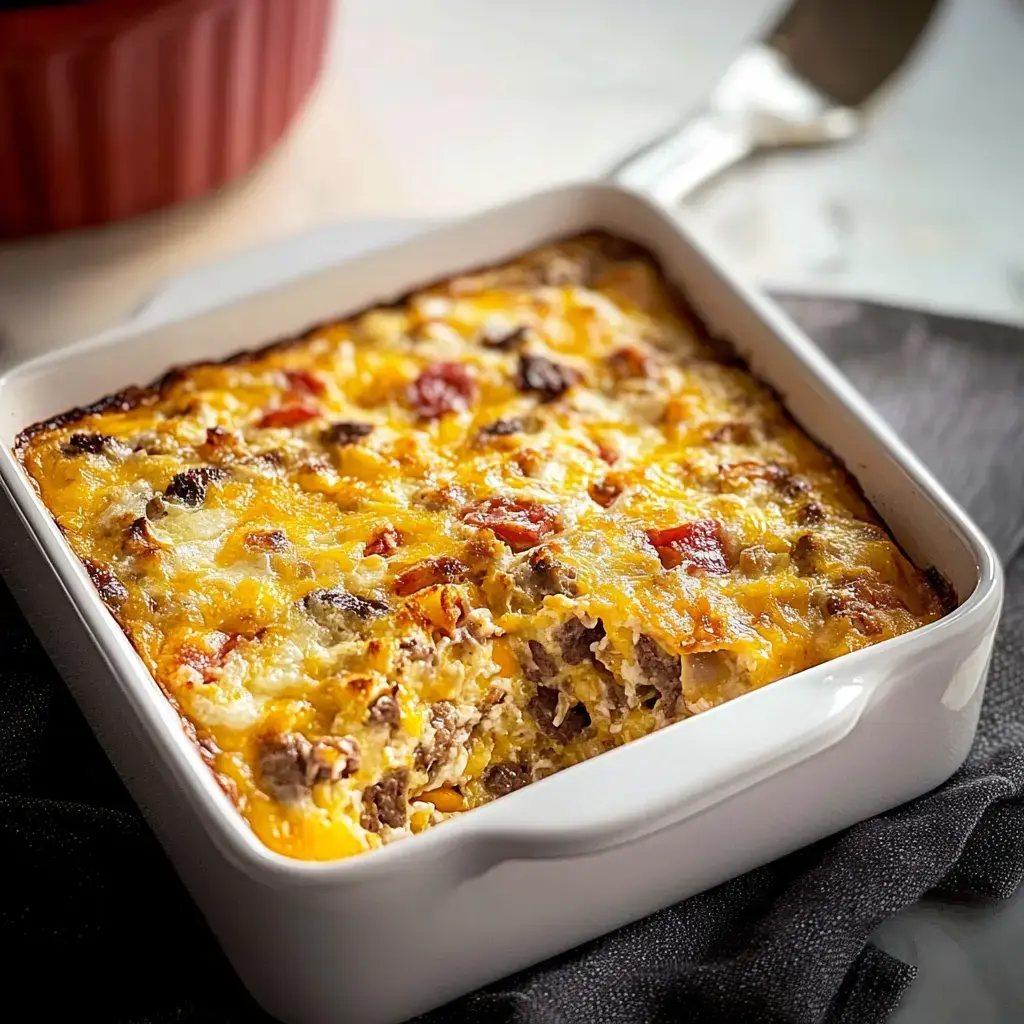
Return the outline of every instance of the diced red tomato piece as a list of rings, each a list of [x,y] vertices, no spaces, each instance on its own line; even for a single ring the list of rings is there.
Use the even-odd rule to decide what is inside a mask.
[[[426,559],[413,565],[395,579],[393,589],[397,595],[406,596],[431,586],[447,583],[455,583],[463,581],[469,568],[457,559],[447,556],[440,556]]]
[[[459,363],[445,362],[428,367],[407,388],[407,399],[420,418],[426,420],[437,419],[448,413],[463,411],[469,407],[476,394],[476,385],[465,366]]]
[[[403,544],[404,540],[402,533],[391,525],[387,525],[376,530],[364,548],[363,556],[378,555],[385,557],[389,557]]]
[[[326,389],[325,382],[316,374],[307,370],[299,369],[285,371],[285,377],[288,383],[288,389],[293,392],[318,397],[323,395]]]
[[[268,411],[262,416],[257,425],[261,428],[272,428],[296,426],[316,418],[321,414],[317,409],[305,404],[295,404]]]
[[[556,511],[550,507],[539,503],[518,500],[507,496],[499,496],[479,501],[462,510],[462,518],[465,523],[482,528],[489,528],[497,538],[509,545],[513,551],[518,552],[534,547],[544,539],[560,529]]]
[[[724,575],[729,572],[719,524],[712,520],[698,520],[666,529],[651,529],[647,531],[648,540],[656,550],[664,568],[669,569],[684,567],[689,574]]]

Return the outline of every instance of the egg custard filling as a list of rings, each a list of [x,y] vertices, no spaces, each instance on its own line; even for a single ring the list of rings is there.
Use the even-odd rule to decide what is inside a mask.
[[[16,452],[68,542],[239,812],[267,847],[294,858],[343,858],[416,833],[559,770],[814,665],[930,623],[951,605],[948,587],[907,560],[843,468],[799,429],[772,394],[695,322],[646,254],[628,242],[594,233],[541,248],[501,267],[467,274],[259,352],[175,371],[153,387],[128,391],[23,431]]]

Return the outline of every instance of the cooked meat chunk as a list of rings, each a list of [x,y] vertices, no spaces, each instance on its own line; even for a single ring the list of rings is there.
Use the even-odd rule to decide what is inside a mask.
[[[616,376],[622,378],[649,378],[655,371],[655,362],[651,354],[636,346],[625,346],[612,353],[608,360],[609,367]]]
[[[534,550],[522,561],[510,571],[518,587],[532,600],[539,601],[544,597],[553,595],[574,596],[578,593],[577,576],[575,569],[559,561],[552,552],[543,547]]]
[[[307,777],[311,784],[338,780],[349,777],[359,770],[361,759],[359,746],[352,736],[326,736],[315,741],[307,766]]]
[[[597,481],[590,485],[588,492],[592,500],[603,508],[609,508],[622,493],[623,487],[621,483],[611,478],[607,478],[601,481]]]
[[[260,743],[259,767],[262,784],[275,798],[289,802],[297,800],[307,786],[307,764],[312,751],[312,743],[302,734],[291,732],[264,738]]]
[[[810,534],[802,534],[796,542],[790,554],[790,559],[800,576],[810,576],[823,572],[827,564],[827,554],[824,544],[817,538]]]
[[[259,765],[262,784],[277,799],[293,802],[318,783],[338,781],[355,773],[361,764],[358,743],[351,737],[326,736],[312,742],[298,731],[264,737],[260,745]]]
[[[810,486],[806,481],[793,474],[791,470],[774,462],[765,463],[751,460],[718,466],[719,483],[723,490],[747,490],[753,482],[762,481],[769,485],[772,491],[785,498],[791,500],[810,491]]]
[[[439,556],[421,561],[408,568],[394,580],[393,589],[398,596],[407,596],[432,586],[462,582],[466,577],[469,568],[457,559],[447,556]]]
[[[458,713],[454,704],[449,701],[441,701],[431,705],[429,725],[432,733],[426,742],[421,744],[417,751],[417,765],[429,771],[433,764],[447,753],[450,746],[457,727]]]
[[[818,525],[825,520],[825,512],[821,505],[812,501],[804,505],[797,513],[797,520],[800,525],[805,526],[811,526]]]
[[[368,722],[377,725],[385,725],[391,728],[397,728],[401,723],[401,709],[397,699],[392,693],[384,693],[377,697],[368,707]]]
[[[247,534],[244,541],[244,547],[250,552],[280,552],[290,547],[288,538],[284,531],[276,529],[269,531],[254,531]]]
[[[231,432],[220,426],[214,426],[207,429],[203,446],[210,454],[228,451],[238,444],[238,438]]]
[[[516,380],[519,391],[537,393],[543,401],[551,401],[561,396],[578,381],[578,373],[543,356],[523,353],[520,357]]]
[[[427,772],[429,784],[435,785],[444,774],[455,748],[464,746],[472,729],[479,721],[482,716],[478,708],[459,708],[449,701],[441,701],[433,704],[430,711],[429,734],[416,750],[415,764]]]
[[[321,589],[310,592],[304,600],[306,608],[315,618],[322,608],[329,614],[336,612],[350,613],[361,619],[368,619],[378,615],[385,614],[391,610],[386,603],[376,599],[357,596],[339,589]]]
[[[845,619],[856,629],[865,635],[876,635],[882,632],[884,627],[877,614],[878,609],[869,603],[859,599],[851,593],[840,591],[830,594],[826,599],[824,609],[827,618],[833,619],[840,618]]]
[[[523,432],[525,428],[524,421],[520,418],[499,418],[491,423],[480,428],[479,433],[481,437],[503,437]]]
[[[625,688],[613,672],[609,669],[599,660],[595,659],[593,665],[595,671],[601,680],[605,699],[610,714],[626,712],[630,707]]]
[[[363,793],[363,811],[360,821],[364,829],[378,834],[382,827],[401,828],[406,824],[408,816],[408,769],[400,768],[386,775],[377,783],[366,788]]]
[[[400,659],[406,662],[430,662],[434,660],[436,653],[435,647],[426,640],[414,637],[408,637],[401,640],[399,645]]]
[[[384,602],[376,599],[357,596],[338,589],[323,589],[314,591],[307,595],[306,602],[307,609],[312,611],[315,605],[321,605],[336,610],[353,613],[361,619],[366,619],[389,612],[391,608]]]
[[[191,508],[198,508],[206,501],[208,484],[222,480],[228,475],[226,469],[204,466],[194,468],[175,474],[163,493],[167,500]]]
[[[150,555],[158,551],[161,545],[157,540],[149,524],[149,520],[145,517],[139,517],[131,523],[126,532],[124,548],[127,553],[143,556]]]
[[[324,443],[343,447],[351,445],[368,436],[373,432],[374,427],[372,423],[349,421],[339,421],[331,424],[323,431],[321,437]]]
[[[378,555],[387,558],[394,554],[404,542],[403,534],[393,526],[386,524],[375,530],[372,536],[365,546],[363,552],[364,556]]]
[[[163,495],[159,493],[153,496],[146,504],[145,512],[146,518],[153,522],[159,521],[168,515],[168,505]]]
[[[319,589],[311,592],[303,599],[302,605],[311,618],[330,632],[335,642],[361,632],[366,622],[377,616],[385,614],[391,610],[386,603],[372,598],[357,596],[340,589]]]
[[[593,627],[587,627],[580,618],[571,618],[553,632],[554,639],[558,644],[564,661],[570,665],[576,665],[588,660],[593,660],[592,645],[605,637],[605,626],[599,619]]]
[[[863,575],[839,580],[837,587],[827,592],[823,610],[827,618],[844,618],[861,633],[868,636],[877,635],[885,630],[883,611],[907,607],[892,586]]]
[[[532,781],[532,773],[528,765],[516,762],[505,762],[492,765],[486,770],[483,776],[483,784],[488,793],[494,797],[503,796],[522,788]]]
[[[113,436],[95,433],[73,433],[63,449],[64,455],[75,456],[85,454],[94,454],[103,455],[113,458],[124,458],[131,453],[131,448]]]
[[[464,502],[466,497],[464,491],[459,487],[446,484],[436,487],[426,487],[417,493],[414,500],[428,510],[433,512],[453,510]]]
[[[555,661],[539,641],[530,640],[527,645],[527,651],[520,659],[520,663],[525,676],[531,681],[536,682],[552,679],[557,675],[558,670]]]
[[[71,435],[63,450],[64,454],[72,456],[82,454],[102,454],[104,446],[114,439],[109,435],[80,433],[76,433]]]
[[[781,470],[780,475],[775,479],[780,493],[786,499],[793,500],[810,492],[810,485],[802,478],[793,474],[786,470]]]
[[[528,703],[528,709],[543,733],[563,745],[575,739],[592,723],[586,708],[581,702],[568,708],[559,721],[560,690],[541,686]]]
[[[673,713],[676,703],[681,692],[681,663],[679,657],[668,653],[651,637],[642,633],[635,642],[634,651],[639,669],[648,682],[656,688],[661,696],[663,705],[669,714]]]

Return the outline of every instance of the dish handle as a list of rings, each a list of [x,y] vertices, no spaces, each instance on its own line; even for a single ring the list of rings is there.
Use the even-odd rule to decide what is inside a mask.
[[[835,745],[854,729],[875,687],[865,676],[821,676],[814,672],[813,677],[784,680],[633,742],[629,757],[615,756],[624,750],[611,751],[501,800],[502,814],[478,814],[478,851],[488,866],[503,860],[562,858],[596,853],[669,827]],[[648,747],[643,757],[635,747]]]

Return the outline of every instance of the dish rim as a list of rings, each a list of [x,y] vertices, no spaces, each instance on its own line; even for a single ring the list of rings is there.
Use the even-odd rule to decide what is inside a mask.
[[[181,790],[181,798],[189,800],[218,851],[249,876],[270,885],[328,886],[359,883],[364,877],[403,870],[409,857],[420,860],[450,854],[501,812],[494,810],[539,789],[558,785],[558,780],[612,757],[637,756],[633,752],[691,722],[683,720],[486,805],[415,837],[345,858],[314,862],[278,854],[263,843],[220,787],[213,772],[198,756],[177,712],[98,595],[79,560],[53,520],[16,455],[5,442],[0,455],[0,484],[19,519],[53,572],[119,688]],[[869,673],[875,663],[893,660],[913,645],[927,645],[938,631],[962,630],[997,609],[1002,593],[1002,569],[989,541],[841,373],[772,300],[750,286],[720,262],[695,233],[641,195],[615,185],[586,183],[547,189],[427,231],[406,242],[336,261],[326,268],[180,318],[169,317],[157,322],[127,323],[15,365],[0,373],[0,399],[24,377],[44,371],[57,372],[62,359],[123,342],[165,325],[181,328],[216,311],[242,306],[256,296],[282,292],[320,274],[410,246],[427,244],[441,234],[464,232],[475,223],[498,216],[511,217],[517,208],[572,192],[613,193],[650,208],[694,249],[696,256],[725,281],[736,297],[771,332],[773,342],[790,350],[869,433],[876,456],[884,450],[936,510],[976,561],[976,579],[970,594],[945,616],[910,632],[797,673],[701,714],[700,719],[716,721],[780,686],[787,691],[829,674],[838,662],[848,675]],[[555,232],[537,239],[536,246],[555,239]],[[480,264],[467,257],[466,271]],[[595,228],[580,225],[579,233]]]

